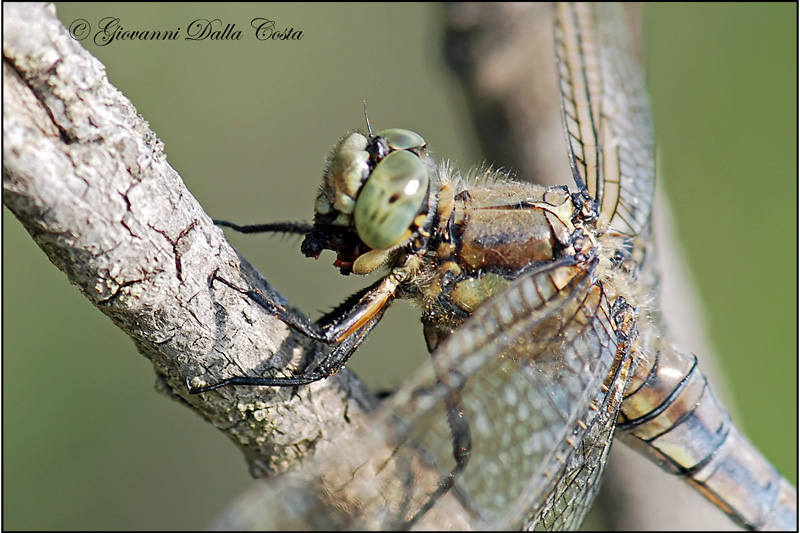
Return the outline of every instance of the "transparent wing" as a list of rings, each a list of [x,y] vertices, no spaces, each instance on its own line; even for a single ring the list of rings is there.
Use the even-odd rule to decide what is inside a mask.
[[[559,3],[556,8],[556,53],[562,110],[571,168],[578,188],[585,188],[598,205],[600,223],[608,222],[612,230],[631,236],[639,234],[648,224],[653,197],[655,176],[652,122],[642,74],[634,55],[629,31],[625,25],[624,6],[617,4],[575,4]]]
[[[595,263],[542,268],[515,281],[507,290],[485,304],[433,354],[433,364],[421,369],[378,408],[368,427],[341,437],[307,469],[261,507],[273,519],[291,516],[300,520],[293,527],[356,529],[398,529],[425,514],[415,525],[421,528],[459,527],[508,529],[534,525],[573,527],[581,522],[596,488],[627,377],[625,358],[617,358],[617,342],[608,301],[593,277]],[[466,418],[470,422],[472,450],[471,460],[451,491],[428,510],[424,508],[441,481],[455,465],[445,403],[454,390],[461,391]]]
[[[439,470],[446,472],[454,465],[443,403],[451,389],[461,390],[466,418],[471,424],[472,453],[469,465],[457,482],[459,500],[482,527],[518,528],[529,520],[538,521],[550,495],[572,513],[583,516],[579,502],[597,465],[583,463],[586,468],[567,482],[571,489],[558,485],[557,480],[568,479],[564,467],[582,444],[602,456],[606,442],[583,442],[601,424],[600,407],[605,404],[603,385],[613,366],[616,353],[616,335],[611,325],[609,307],[600,287],[591,282],[591,274],[576,267],[557,267],[520,279],[497,298],[487,303],[433,354],[434,371],[400,390],[387,406],[387,419],[396,422],[383,430],[394,432],[392,440],[432,452]],[[423,489],[423,498],[431,491]]]

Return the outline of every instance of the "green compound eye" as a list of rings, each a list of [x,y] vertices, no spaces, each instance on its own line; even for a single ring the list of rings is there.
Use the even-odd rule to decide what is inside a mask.
[[[390,147],[395,150],[411,150],[423,148],[426,144],[423,138],[416,133],[410,130],[395,128],[380,131],[377,136],[385,139]]]
[[[407,237],[412,222],[419,212],[427,193],[429,179],[426,166],[418,156],[406,151],[397,151],[389,154],[377,165],[364,185],[357,199],[354,212],[355,226],[360,239],[369,247],[378,250],[387,249],[399,243]]]

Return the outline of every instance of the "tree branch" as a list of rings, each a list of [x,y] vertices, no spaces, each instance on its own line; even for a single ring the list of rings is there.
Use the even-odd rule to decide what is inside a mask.
[[[319,348],[230,289],[211,281],[216,274],[242,287],[256,288],[277,302],[287,304],[249,264],[235,252],[168,163],[161,143],[128,99],[109,83],[103,65],[71,38],[51,7],[40,4],[4,4],[3,83],[3,200],[50,259],[91,302],[132,338],[141,354],[154,363],[160,390],[195,410],[231,438],[243,451],[254,476],[281,472],[354,421],[372,404],[373,398],[352,374],[344,370],[333,378],[298,390],[269,388],[227,388],[201,395],[188,395],[186,379],[196,384],[215,382],[232,374],[262,375],[276,369],[301,368],[319,355]]]

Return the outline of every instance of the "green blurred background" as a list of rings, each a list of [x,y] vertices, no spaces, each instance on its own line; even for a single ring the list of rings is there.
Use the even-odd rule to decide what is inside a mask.
[[[171,163],[210,215],[246,223],[311,218],[313,200],[328,150],[344,131],[363,125],[362,102],[366,100],[374,128],[405,127],[422,133],[438,157],[454,159],[462,168],[481,162],[460,93],[440,60],[440,6],[412,5],[58,4],[58,15],[65,24],[82,17],[95,27],[101,18],[115,15],[127,29],[185,29],[191,20],[218,18],[244,32],[241,42],[115,42],[105,47],[83,44],[106,65],[110,81],[128,96],[163,142]],[[663,181],[673,204],[680,238],[705,307],[707,325],[740,413],[744,431],[790,480],[797,482],[797,9],[795,4],[658,4],[645,8],[648,67]],[[48,261],[6,209],[3,213],[3,443],[4,529],[191,529],[204,527],[227,501],[251,482],[239,453],[221,434],[185,408],[153,392],[153,371],[128,338],[87,302]],[[296,305],[316,317],[365,284],[365,279],[340,277],[325,255],[317,262],[304,259],[291,239],[232,236],[231,241]],[[401,374],[387,371],[388,357],[411,367],[426,356],[418,319],[409,305],[397,304],[349,366],[376,386],[395,386]],[[249,20],[262,16],[304,32],[301,41],[260,42],[251,37]]]

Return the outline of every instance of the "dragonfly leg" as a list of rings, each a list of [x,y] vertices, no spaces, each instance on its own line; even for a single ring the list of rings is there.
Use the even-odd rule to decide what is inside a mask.
[[[190,394],[197,394],[217,389],[222,387],[239,385],[248,386],[268,386],[283,387],[305,385],[327,378],[341,369],[366,336],[377,323],[378,319],[370,322],[346,341],[335,347],[320,363],[315,369],[291,376],[272,376],[266,377],[236,376],[230,377],[209,385],[198,387],[191,387],[187,378],[186,383]]]
[[[448,384],[451,380],[438,379],[438,384],[449,389],[445,398],[445,404],[448,424],[450,428],[455,466],[450,472],[441,478],[438,488],[428,496],[428,500],[415,514],[410,521],[404,525],[404,529],[409,529],[432,509],[437,502],[455,486],[456,479],[466,468],[470,458],[472,441],[470,423],[466,416],[461,396],[461,390]],[[437,345],[450,335],[450,331],[446,329],[441,329],[426,323],[424,327],[426,341],[429,351],[433,354]],[[449,369],[451,374],[457,371]]]
[[[196,394],[231,385],[262,386],[291,386],[304,385],[327,378],[342,368],[366,336],[379,321],[394,298],[395,284],[389,276],[356,293],[331,312],[321,318],[319,322],[313,324],[304,317],[266,297],[259,290],[242,288],[214,273],[212,282],[216,281],[246,296],[272,315],[296,331],[322,344],[334,347],[313,370],[290,376],[259,377],[243,376],[234,376],[206,386],[189,388],[189,393]]]
[[[450,472],[441,478],[438,488],[428,496],[426,503],[417,511],[411,519],[403,525],[403,530],[409,530],[436,505],[441,498],[454,488],[457,477],[465,470],[470,458],[472,440],[469,420],[466,418],[460,392],[459,390],[451,390],[445,400],[448,422],[450,426],[455,466]],[[446,385],[440,381],[440,385]]]
[[[218,281],[243,294],[258,304],[268,312],[282,321],[296,331],[321,342],[329,342],[321,328],[315,326],[306,319],[297,315],[267,298],[255,289],[243,289],[221,277],[216,273],[212,276],[212,281]],[[266,224],[240,225],[224,220],[212,219],[215,225],[222,227],[227,227],[244,234],[257,233],[304,234],[311,232],[312,226],[307,224],[293,221]]]
[[[453,449],[453,456],[456,464],[454,468],[440,483],[440,487],[441,495],[443,495],[453,487],[456,477],[467,467],[471,453],[471,433],[469,420],[466,418],[462,401],[460,391],[456,390],[452,390],[450,395],[446,399],[446,403],[448,423],[450,427]]]
[[[310,322],[304,317],[298,315],[286,308],[266,297],[262,293],[256,289],[248,289],[242,288],[214,273],[212,281],[219,282],[242,294],[257,304],[270,314],[277,318],[296,331],[306,336],[318,341],[329,344],[333,342],[327,334],[324,329],[315,324]]]
[[[275,223],[247,225],[239,225],[225,220],[212,219],[215,225],[222,227],[226,227],[243,234],[258,233],[273,233],[296,234],[306,234],[312,231],[312,226],[308,224],[294,221]]]
[[[411,520],[404,524],[403,530],[408,530],[420,519],[428,513],[437,502],[455,486],[456,478],[465,470],[471,456],[471,433],[469,420],[466,418],[460,392],[454,389],[445,400],[447,412],[448,425],[450,426],[455,466],[449,473],[440,480],[438,489],[429,495],[428,500],[415,514]],[[392,392],[383,392],[378,395],[383,399],[389,396]]]

